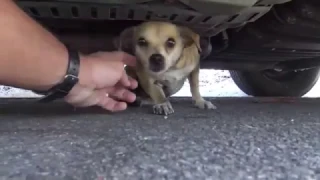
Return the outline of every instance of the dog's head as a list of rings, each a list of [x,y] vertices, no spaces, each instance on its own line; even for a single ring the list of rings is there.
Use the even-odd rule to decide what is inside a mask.
[[[170,23],[164,22],[146,22],[136,26],[127,29],[122,32],[118,41],[118,47],[123,50],[130,53],[134,54],[137,58],[142,66],[151,73],[158,74],[164,72],[174,65],[181,56],[184,49],[189,47],[193,44],[201,53],[200,42],[200,36],[188,28],[175,25]]]

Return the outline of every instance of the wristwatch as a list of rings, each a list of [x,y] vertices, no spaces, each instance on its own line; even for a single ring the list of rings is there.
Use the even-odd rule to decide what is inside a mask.
[[[44,97],[40,98],[39,102],[44,103],[51,102],[55,100],[63,98],[67,95],[68,95],[72,88],[78,83],[79,79],[78,77],[80,68],[80,58],[78,52],[71,49],[70,47],[66,46],[68,53],[68,65],[66,73],[63,80],[58,84],[51,88],[47,91],[33,91],[36,93],[44,95]]]

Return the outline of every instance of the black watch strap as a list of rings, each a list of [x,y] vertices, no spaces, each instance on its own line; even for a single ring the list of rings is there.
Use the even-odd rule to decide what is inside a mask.
[[[68,95],[72,88],[77,84],[79,80],[78,78],[80,67],[80,59],[79,55],[77,51],[74,51],[68,47],[67,48],[69,57],[68,60],[68,65],[66,74],[61,82],[50,89],[46,92],[42,92],[36,91],[35,92],[40,94],[44,94],[45,96],[40,99],[39,102],[44,102],[42,103],[49,102],[54,101],[54,100],[63,98],[67,95]]]

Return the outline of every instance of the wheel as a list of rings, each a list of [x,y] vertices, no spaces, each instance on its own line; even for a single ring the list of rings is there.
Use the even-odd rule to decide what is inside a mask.
[[[231,77],[235,83],[242,91],[248,95],[254,96],[258,96],[291,97],[300,97],[310,91],[317,81],[319,77],[320,68],[309,69],[308,70],[293,72],[295,71],[287,72],[280,72],[273,70],[267,70],[259,72],[245,71],[230,71]]]

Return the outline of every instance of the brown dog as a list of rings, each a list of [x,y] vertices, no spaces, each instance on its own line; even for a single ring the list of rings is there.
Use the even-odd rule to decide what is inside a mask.
[[[167,115],[175,112],[168,98],[180,90],[187,78],[189,80],[191,93],[196,107],[203,109],[214,109],[216,108],[211,102],[204,100],[199,91],[199,65],[201,48],[199,35],[188,28],[175,25],[171,23],[154,21],[155,22],[146,22],[136,26],[127,29],[122,32],[119,39],[118,46],[119,49],[134,54],[137,58],[138,62],[136,68],[126,67],[127,74],[139,81],[139,87],[137,91],[137,98],[143,101],[150,100],[153,104],[153,112],[156,114],[162,114]]]

